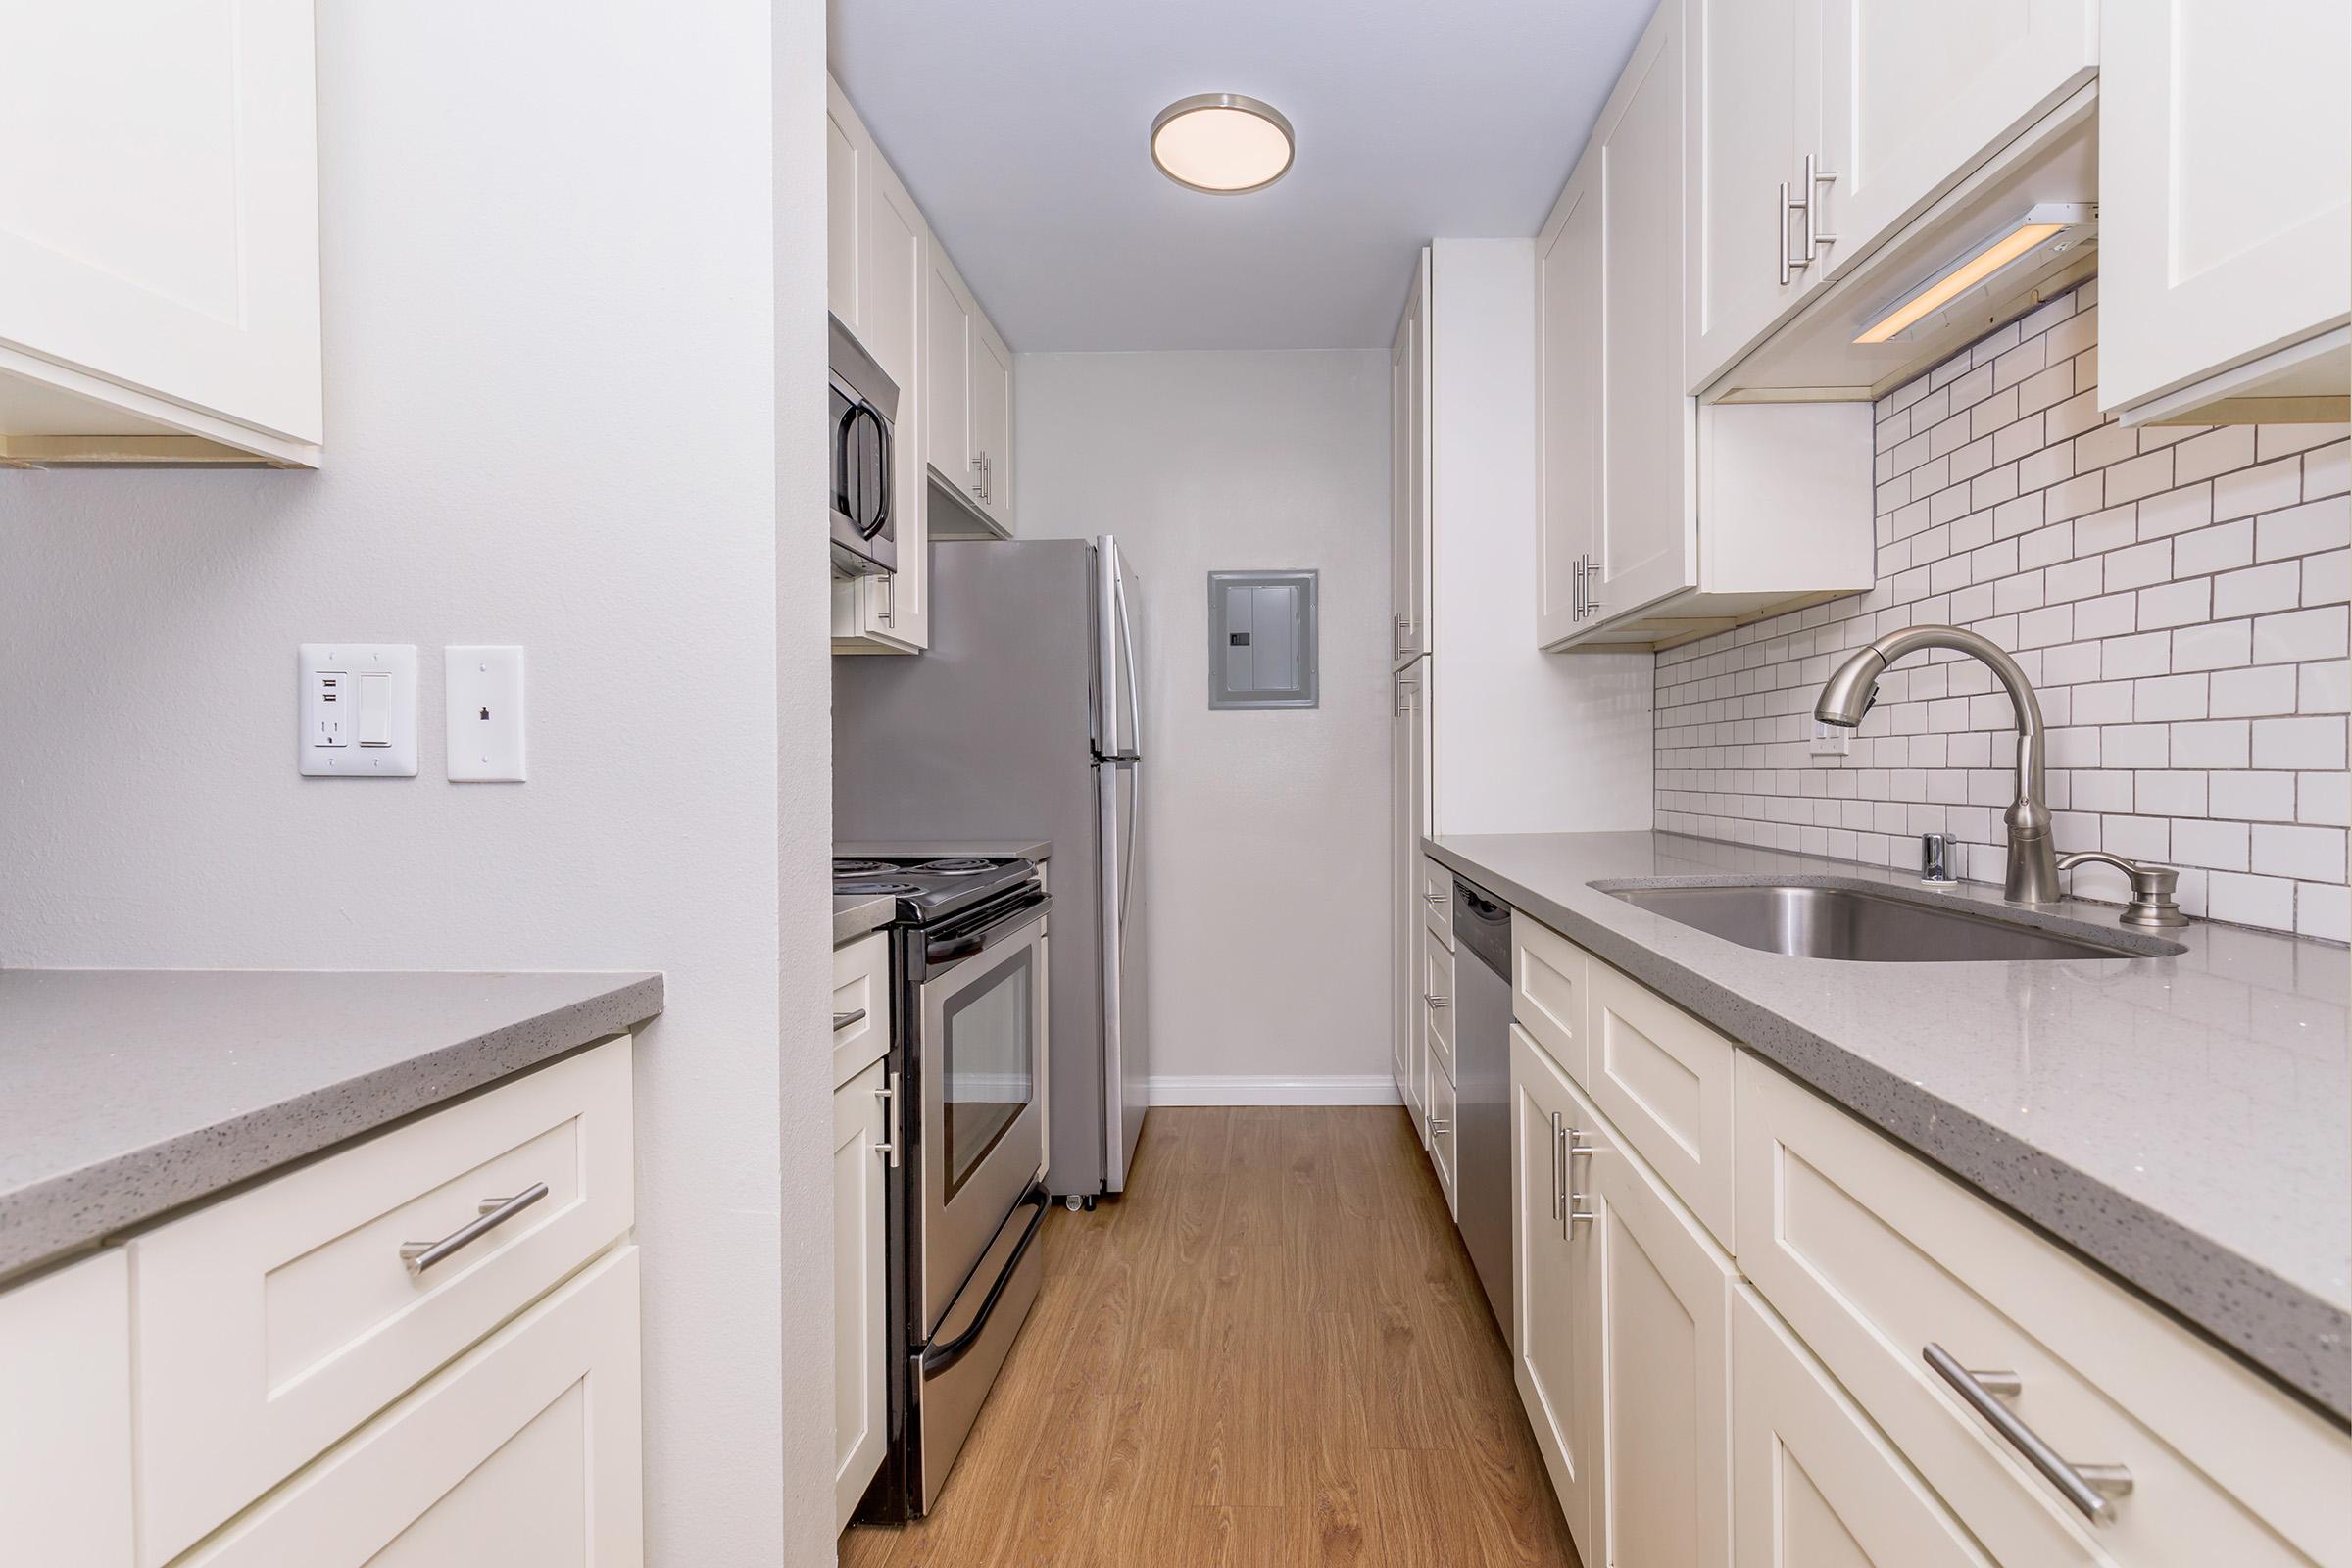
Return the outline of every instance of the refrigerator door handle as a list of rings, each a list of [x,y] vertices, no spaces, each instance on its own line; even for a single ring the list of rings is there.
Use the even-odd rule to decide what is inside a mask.
[[[1125,572],[1119,569],[1114,557],[1113,565],[1117,618],[1123,656],[1123,669],[1130,721],[1123,750],[1126,755],[1141,755],[1140,678],[1133,634],[1133,614],[1127,600]]]

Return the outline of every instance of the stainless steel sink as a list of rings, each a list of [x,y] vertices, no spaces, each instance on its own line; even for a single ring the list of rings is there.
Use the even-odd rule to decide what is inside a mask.
[[[1634,887],[1594,884],[1599,892],[1750,949],[1797,956],[1856,961],[1908,962],[2108,958],[2176,955],[2186,950],[2164,939],[2120,933],[2112,940],[2054,932],[1961,906],[1928,904],[1885,892],[1852,887],[1744,883]]]

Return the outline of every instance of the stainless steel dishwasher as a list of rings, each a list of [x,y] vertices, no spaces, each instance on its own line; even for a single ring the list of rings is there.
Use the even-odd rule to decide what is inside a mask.
[[[1512,1339],[1510,1028],[1511,909],[1501,901],[1458,877],[1453,884],[1453,928],[1456,945],[1455,984],[1456,1143],[1459,1228],[1506,1343]]]

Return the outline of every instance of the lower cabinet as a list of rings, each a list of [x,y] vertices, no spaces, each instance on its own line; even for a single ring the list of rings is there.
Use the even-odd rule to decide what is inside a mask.
[[[187,1568],[617,1568],[642,1563],[638,1252],[628,1246],[611,1253],[341,1444],[184,1561]]]
[[[1428,1079],[1427,1144],[1432,1166],[1450,1215],[1459,1221],[1457,1110],[1455,1086],[1448,1074],[1432,1066]]]
[[[1740,1568],[1988,1568],[1989,1561],[1921,1482],[1918,1476],[1751,1288],[1734,1292],[1731,1328],[1734,1498],[1732,1550]]]
[[[59,1568],[122,1568],[132,1559],[132,1417],[127,1257],[120,1248],[99,1254],[0,1294],[0,1560]]]
[[[876,1060],[834,1092],[832,1164],[836,1433],[835,1497],[836,1531],[845,1527],[884,1456],[888,1435],[886,1312],[885,1164],[889,1154],[892,1102],[883,1060]]]
[[[1597,1269],[1590,1222],[1578,1223],[1564,1204],[1572,1189],[1562,1170],[1562,1151],[1576,1145],[1564,1135],[1578,1129],[1576,1098],[1566,1076],[1516,1023],[1511,1028],[1511,1102],[1513,1109],[1513,1310],[1514,1379],[1579,1554],[1590,1565],[1604,1563],[1594,1540],[1596,1479],[1599,1466]]]

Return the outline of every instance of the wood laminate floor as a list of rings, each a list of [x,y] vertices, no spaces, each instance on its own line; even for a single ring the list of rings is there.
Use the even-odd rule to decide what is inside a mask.
[[[1161,1107],[1152,1111],[1129,1194],[1090,1214],[1054,1210],[1043,1233],[1045,1279],[1041,1294],[932,1515],[906,1529],[854,1527],[842,1537],[840,1562],[855,1568],[1071,1565],[1359,1564],[1363,1565],[1576,1564],[1577,1560],[1513,1385],[1508,1353],[1403,1111],[1396,1107]]]

